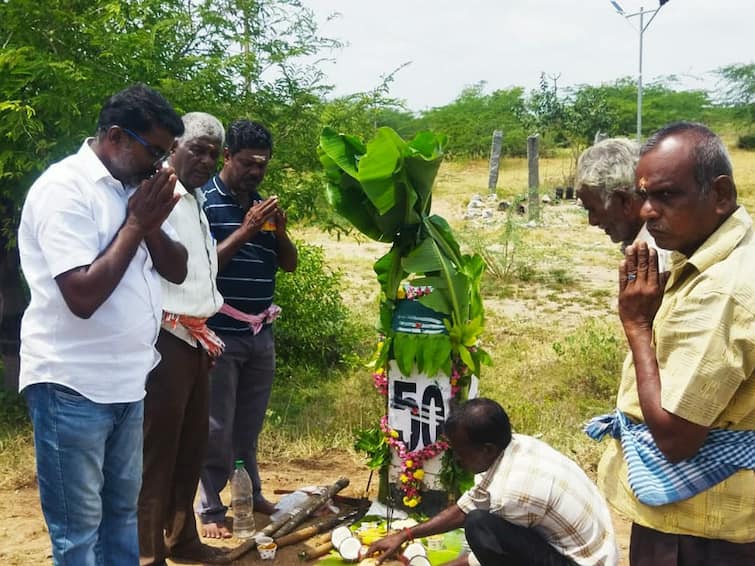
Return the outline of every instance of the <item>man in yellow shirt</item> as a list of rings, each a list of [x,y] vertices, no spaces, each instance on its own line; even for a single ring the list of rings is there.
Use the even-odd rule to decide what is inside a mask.
[[[626,418],[620,441],[612,440],[599,466],[599,485],[611,504],[633,521],[630,549],[631,566],[755,564],[755,463],[752,456],[755,444],[755,289],[755,243],[750,215],[738,203],[730,161],[721,140],[704,125],[680,122],[664,127],[645,143],[636,172],[637,190],[645,199],[641,214],[659,247],[673,250],[668,280],[658,272],[656,252],[641,242],[628,247],[619,271],[619,313],[631,351],[625,363],[616,406]],[[642,503],[635,461],[632,438],[624,434],[630,428],[641,429],[658,459],[639,465],[640,479],[650,478],[649,500],[657,499],[658,486],[665,482],[673,485],[667,500]],[[693,473],[705,468],[716,478],[706,482],[673,482],[680,469]],[[687,492],[681,495],[675,489],[681,483]],[[734,465],[729,458],[734,451],[739,458]]]

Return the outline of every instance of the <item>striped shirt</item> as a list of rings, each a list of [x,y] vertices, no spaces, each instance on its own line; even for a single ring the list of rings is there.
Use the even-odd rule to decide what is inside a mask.
[[[581,566],[615,566],[618,562],[618,552],[610,514],[606,503],[595,485],[577,464],[545,443],[529,436],[514,434],[511,442],[489,469],[475,478],[475,485],[456,502],[466,514],[476,509],[487,510],[512,524],[533,529],[560,553]],[[476,560],[470,554],[470,565],[476,564]]]
[[[227,304],[247,314],[259,314],[272,304],[275,287],[275,276],[278,266],[278,243],[274,232],[260,231],[238,251],[218,274],[217,279],[218,287]],[[237,202],[217,174],[202,189],[204,196],[203,209],[208,219],[213,236],[220,243],[239,228],[246,212]],[[209,319],[207,325],[215,331],[233,333],[250,333],[248,324],[219,313]],[[256,191],[251,196],[253,202],[263,199]]]

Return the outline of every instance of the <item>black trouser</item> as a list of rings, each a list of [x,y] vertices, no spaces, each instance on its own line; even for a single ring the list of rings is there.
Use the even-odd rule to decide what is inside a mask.
[[[633,523],[630,542],[630,566],[742,566],[755,564],[755,543],[737,543],[716,539],[709,539],[688,535],[682,535],[665,533]]]
[[[472,551],[483,566],[497,566],[503,564],[507,566],[575,566],[574,562],[557,551],[532,529],[512,524],[486,511],[476,510],[466,515],[465,530],[467,540]]]

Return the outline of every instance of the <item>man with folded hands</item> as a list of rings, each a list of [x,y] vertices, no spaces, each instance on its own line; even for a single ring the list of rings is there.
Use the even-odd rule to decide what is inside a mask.
[[[200,479],[200,499],[197,510],[203,525],[203,535],[212,538],[227,538],[232,535],[225,525],[226,508],[219,496],[230,476],[232,461],[242,459],[253,483],[254,511],[271,514],[275,507],[263,497],[257,463],[257,443],[270,397],[275,369],[275,351],[272,324],[281,310],[273,302],[276,270],[295,271],[297,264],[297,251],[286,230],[286,215],[274,195],[264,199],[258,192],[272,154],[272,135],[263,125],[246,120],[238,120],[230,125],[226,134],[223,169],[204,186],[204,208],[218,246],[219,273],[216,282],[226,301],[219,313],[207,323],[222,339],[227,347],[210,373],[210,418],[208,451]]]
[[[222,351],[223,343],[206,325],[206,319],[218,311],[224,301],[216,286],[217,252],[207,219],[197,199],[200,189],[214,173],[223,143],[224,131],[222,124],[213,116],[199,111],[183,115],[184,134],[178,138],[169,160],[178,178],[174,191],[180,198],[168,220],[188,251],[186,279],[179,285],[161,278],[163,304],[162,323],[156,346],[162,360],[150,373],[147,380],[144,410],[144,437],[142,485],[138,505],[140,556],[140,566],[163,565],[166,558],[206,563],[216,562],[221,551],[200,542],[192,509],[207,443],[208,429],[208,374],[211,363]]]
[[[599,485],[611,504],[633,521],[630,545],[631,566],[663,566],[755,564],[755,286],[753,275],[755,248],[751,215],[738,203],[730,159],[720,138],[701,124],[682,122],[665,126],[644,144],[636,173],[636,190],[643,199],[641,215],[657,245],[673,251],[668,279],[659,272],[657,254],[643,242],[629,246],[619,270],[619,312],[630,350],[623,369],[615,413],[595,418],[586,429],[594,439],[609,434],[613,437],[599,465]]]

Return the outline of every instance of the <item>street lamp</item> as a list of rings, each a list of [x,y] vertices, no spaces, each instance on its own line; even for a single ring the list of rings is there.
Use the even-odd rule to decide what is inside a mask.
[[[631,18],[639,17],[639,26],[636,28],[639,33],[639,64],[637,84],[637,141],[641,143],[642,129],[642,91],[643,87],[642,80],[643,52],[643,37],[644,33],[648,28],[660,10],[669,0],[660,0],[658,8],[645,10],[642,6],[638,12],[630,13],[626,13],[617,0],[609,0],[618,14],[626,18],[634,28]],[[650,16],[650,19],[645,22],[646,16]]]

